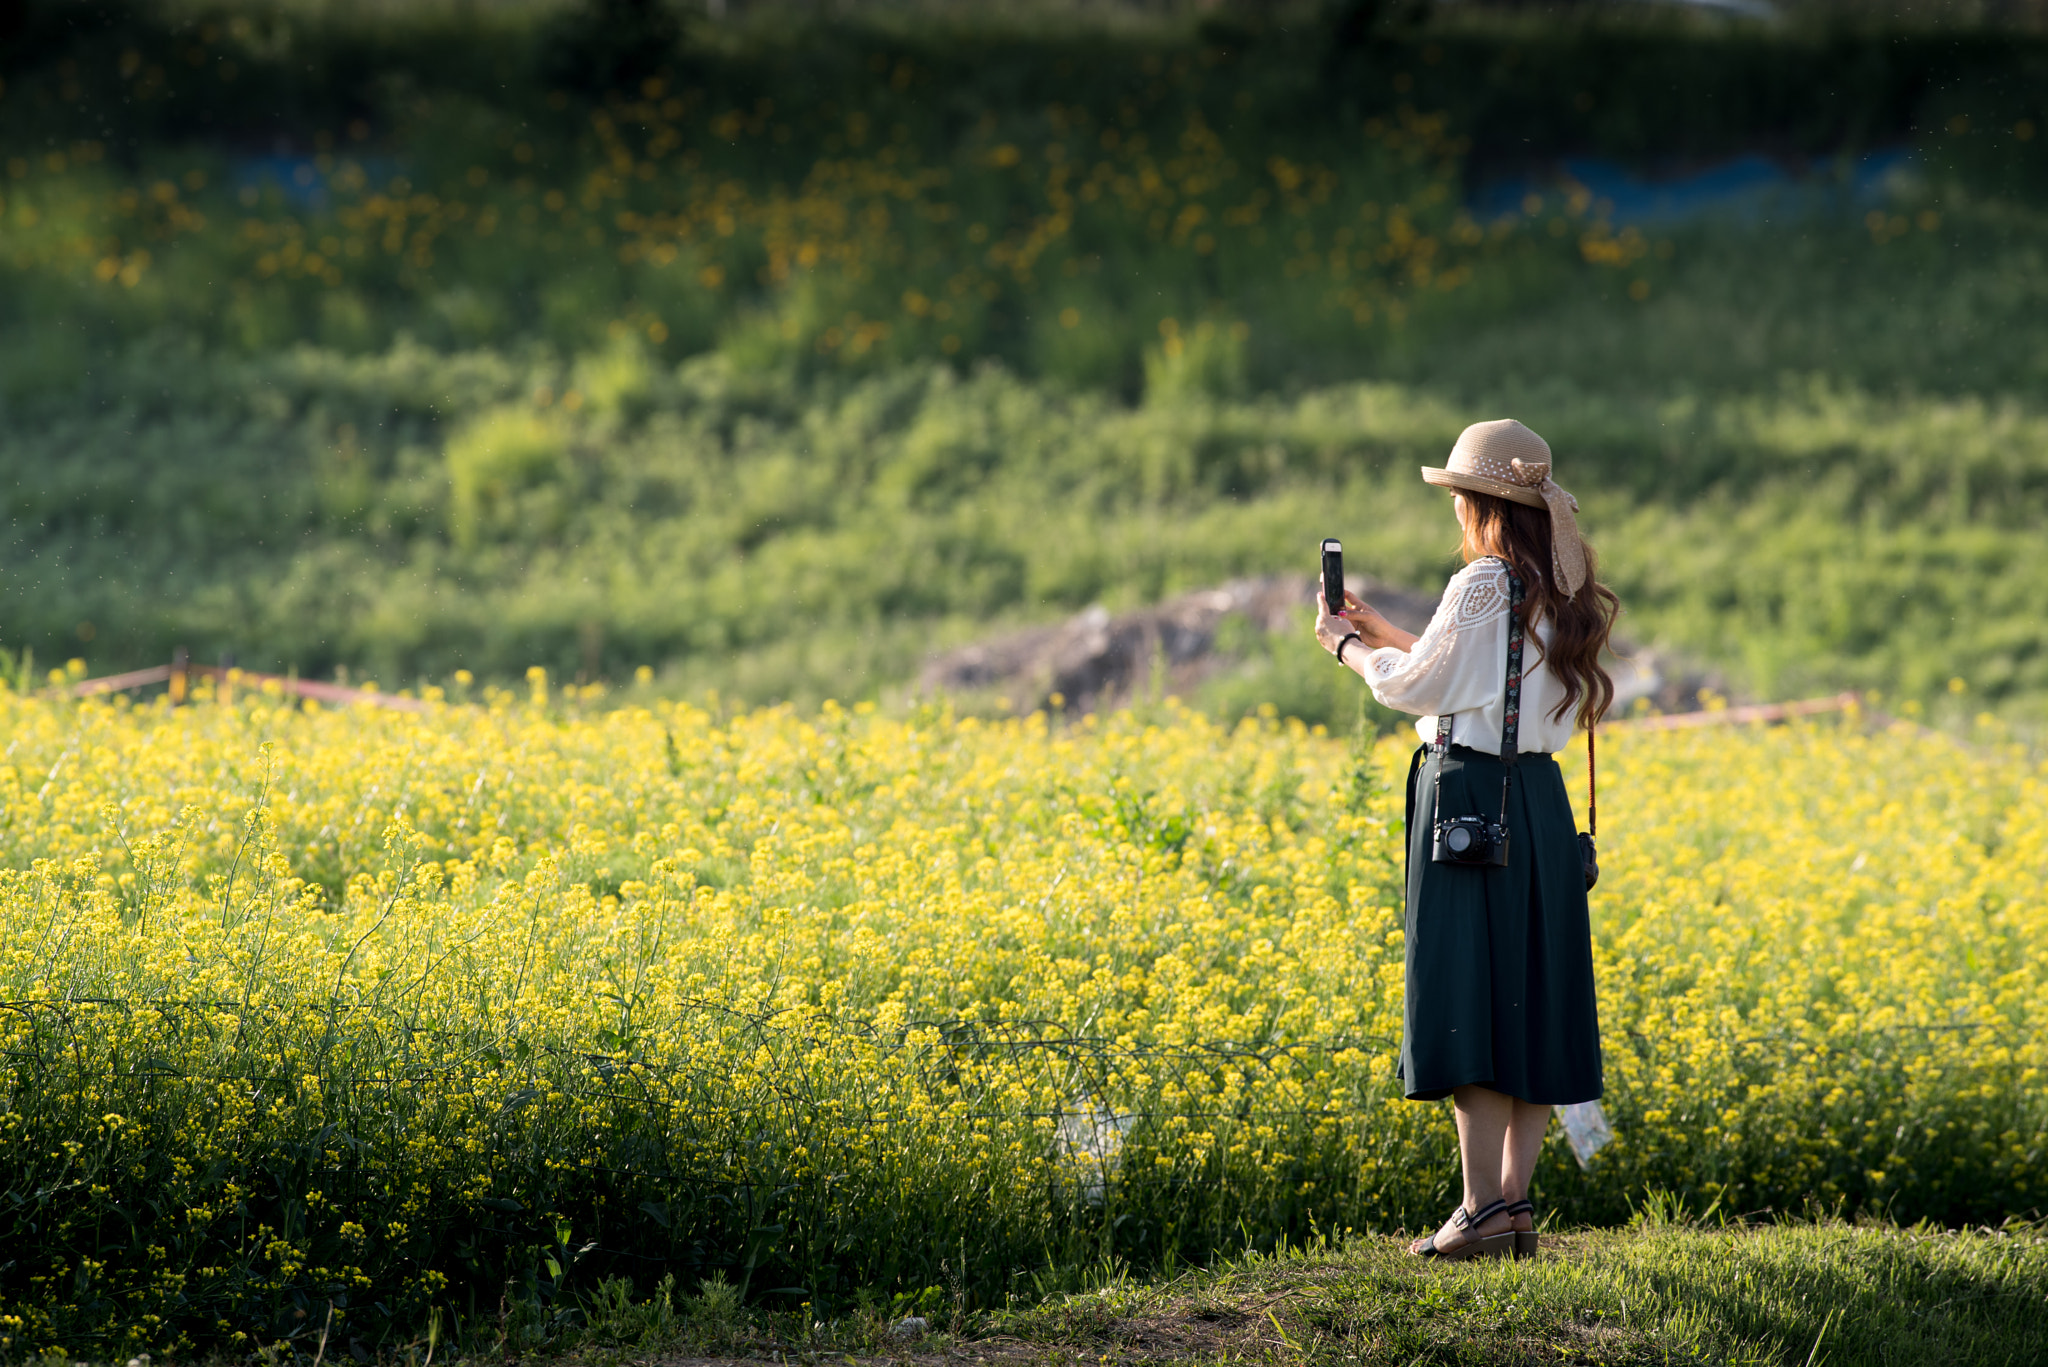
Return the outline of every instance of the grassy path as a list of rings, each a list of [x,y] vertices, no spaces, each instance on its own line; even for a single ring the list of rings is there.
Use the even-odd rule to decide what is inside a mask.
[[[997,1343],[1038,1360],[1073,1362],[1246,1358],[1286,1362],[1402,1364],[1657,1363],[2019,1364],[2048,1362],[2048,1240],[2038,1226],[1958,1233],[1818,1223],[1719,1230],[1681,1228],[1587,1231],[1549,1240],[1538,1262],[1428,1265],[1408,1257],[1397,1239],[1358,1239],[1335,1250],[1246,1259],[1158,1283],[1120,1282],[1016,1316]]]
[[[934,1317],[932,1334],[912,1342],[897,1340],[879,1318],[862,1329],[840,1321],[804,1345],[736,1326],[705,1336],[703,1323],[676,1322],[674,1337],[591,1353],[610,1327],[596,1322],[579,1355],[615,1364],[644,1353],[668,1367],[766,1357],[810,1363],[1040,1363],[1063,1367],[1176,1362],[1262,1362],[1278,1364],[1628,1364],[1673,1363],[2011,1367],[2048,1361],[2048,1233],[2039,1225],[1959,1232],[1821,1223],[1724,1228],[1676,1227],[1589,1230],[1546,1238],[1544,1255],[1535,1263],[1426,1264],[1405,1254],[1403,1239],[1363,1236],[1335,1246],[1242,1258],[1158,1281],[1116,1277],[1087,1292],[1056,1297],[1036,1307],[968,1321],[952,1334]],[[687,1341],[701,1357],[674,1354]]]

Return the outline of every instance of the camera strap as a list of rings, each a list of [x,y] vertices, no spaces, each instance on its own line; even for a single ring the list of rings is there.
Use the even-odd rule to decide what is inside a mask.
[[[1597,723],[1589,723],[1587,731],[1588,781],[1588,836],[1597,837],[1597,787],[1595,761],[1595,751]]]
[[[1525,629],[1521,610],[1525,596],[1523,583],[1506,560],[1500,561],[1507,570],[1510,584],[1509,633],[1503,699],[1503,718],[1500,756],[1503,763],[1503,787],[1499,821],[1505,827],[1510,778],[1518,756],[1519,709],[1522,685]],[[1438,715],[1435,748],[1439,756],[1447,756],[1451,742],[1452,716],[1446,713]],[[1440,775],[1436,800],[1440,803]]]
[[[1500,755],[1505,765],[1512,767],[1518,757],[1519,708],[1522,682],[1525,632],[1521,609],[1524,599],[1524,585],[1506,561],[1501,561],[1508,568],[1510,591],[1509,635],[1503,699],[1503,729]],[[1435,745],[1438,754],[1447,754],[1451,742],[1452,716],[1447,713],[1438,715]]]

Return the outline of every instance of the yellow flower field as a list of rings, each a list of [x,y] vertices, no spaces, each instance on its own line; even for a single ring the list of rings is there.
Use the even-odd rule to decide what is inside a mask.
[[[719,715],[686,705],[618,706],[535,682],[531,697],[438,698],[425,714],[298,707],[247,689],[185,707],[0,697],[5,1088],[0,1354],[230,1351],[321,1334],[374,1351],[440,1324],[544,1324],[603,1276],[724,1275],[766,1305],[847,1305],[857,1293],[947,1286],[988,1305],[1085,1260],[1186,1258],[1319,1229],[1413,1227],[1454,1200],[1455,1148],[1445,1108],[1402,1102],[1390,1076],[1401,1015],[1400,742],[1357,762],[1345,743],[1276,721],[1225,729],[1171,704],[1103,718],[976,721],[933,709],[894,719],[861,709]],[[1910,1218],[1989,1219],[2041,1205],[2048,783],[2020,753],[1851,721],[1774,729],[1615,734],[1603,748],[1603,881],[1593,901],[1614,1143],[1582,1171],[1554,1136],[1538,1194],[1567,1221],[1613,1218],[1654,1187],[1735,1213],[1842,1205]]]

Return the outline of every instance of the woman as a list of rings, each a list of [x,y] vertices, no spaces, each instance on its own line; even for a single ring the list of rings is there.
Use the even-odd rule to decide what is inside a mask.
[[[1420,638],[1401,630],[1349,593],[1344,614],[1319,613],[1317,638],[1387,706],[1419,715],[1424,744],[1412,762],[1407,791],[1406,1001],[1399,1073],[1409,1100],[1454,1099],[1463,1170],[1464,1202],[1436,1234],[1410,1246],[1422,1257],[1455,1258],[1536,1252],[1535,1215],[1527,1190],[1553,1105],[1598,1099],[1602,1080],[1584,865],[1562,776],[1551,754],[1569,740],[1575,723],[1596,724],[1614,695],[1611,680],[1598,663],[1620,604],[1594,577],[1595,558],[1576,530],[1576,501],[1550,479],[1550,448],[1515,420],[1474,424],[1461,434],[1444,468],[1423,468],[1425,481],[1453,490],[1465,562]],[[1437,841],[1438,823],[1462,816],[1465,837],[1506,827],[1504,863],[1438,862],[1457,853],[1452,827]],[[1504,732],[1515,733],[1512,770],[1501,761]],[[1510,686],[1511,654],[1520,657],[1519,704]]]

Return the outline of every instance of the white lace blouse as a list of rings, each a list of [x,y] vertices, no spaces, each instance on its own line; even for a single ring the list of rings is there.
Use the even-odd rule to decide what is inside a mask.
[[[1426,630],[1409,651],[1388,647],[1371,652],[1364,662],[1364,676],[1374,696],[1385,706],[1420,715],[1416,730],[1425,742],[1435,741],[1438,714],[1452,715],[1452,742],[1497,755],[1500,751],[1510,603],[1509,575],[1501,561],[1486,558],[1469,565],[1453,576]],[[1540,646],[1548,643],[1549,623],[1538,620],[1524,644],[1524,670],[1517,749],[1522,754],[1562,750],[1573,733],[1576,709],[1568,709],[1560,720],[1551,715],[1565,695]]]

